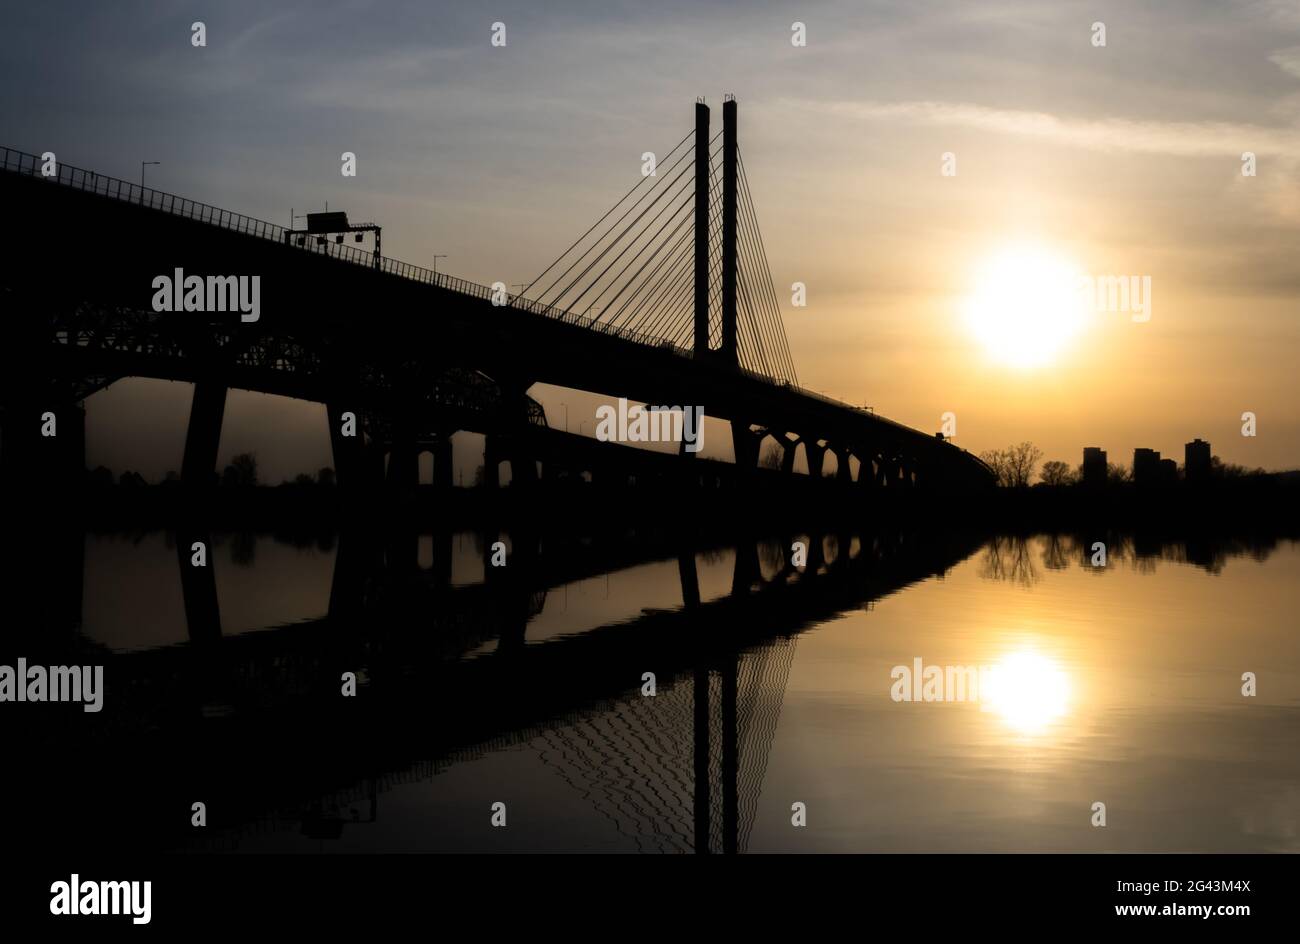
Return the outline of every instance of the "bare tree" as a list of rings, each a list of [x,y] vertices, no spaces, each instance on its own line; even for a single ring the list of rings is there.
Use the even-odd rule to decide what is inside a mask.
[[[993,470],[998,486],[1020,488],[1027,487],[1033,476],[1034,469],[1044,453],[1031,443],[1026,441],[1019,444],[998,450],[992,450],[981,453],[980,458]]]
[[[1049,486],[1067,486],[1075,484],[1077,480],[1074,472],[1067,463],[1059,460],[1050,460],[1043,465],[1040,477],[1043,484]]]

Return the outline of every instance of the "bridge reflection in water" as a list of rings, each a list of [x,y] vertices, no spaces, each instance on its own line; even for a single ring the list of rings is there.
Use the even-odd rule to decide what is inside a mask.
[[[607,823],[611,841],[646,852],[744,852],[752,829],[799,632],[946,569],[974,552],[977,541],[919,534],[792,534],[731,544],[695,544],[680,536],[628,538],[485,531],[476,537],[484,561],[483,582],[457,585],[452,579],[453,533],[434,534],[433,567],[418,567],[419,534],[348,531],[339,536],[327,616],[260,631],[223,634],[216,582],[226,557],[214,554],[207,569],[190,566],[191,544],[212,539],[200,529],[180,530],[176,544],[189,643],[93,655],[105,662],[117,705],[113,730],[155,742],[167,760],[149,775],[143,807],[167,807],[200,795],[209,803],[209,828],[200,833],[158,818],[158,846],[242,849],[291,822],[308,838],[343,837],[348,824],[383,821],[387,792],[502,752],[527,747]],[[663,575],[675,565],[680,599],[607,620],[581,631],[530,642],[549,595],[582,580],[640,565]],[[481,807],[485,829],[492,800],[525,800],[527,785],[506,783],[484,794]],[[345,670],[358,673],[359,697],[341,698],[340,677]],[[498,538],[510,546],[508,567],[492,567],[488,559]],[[798,540],[809,548],[805,566],[793,567],[788,550]],[[648,671],[656,676],[654,698],[641,692]],[[718,573],[730,557],[729,581]]]

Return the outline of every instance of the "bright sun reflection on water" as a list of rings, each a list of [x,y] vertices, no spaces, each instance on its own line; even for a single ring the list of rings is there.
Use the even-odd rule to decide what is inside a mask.
[[[1070,694],[1070,679],[1058,663],[1035,652],[1019,651],[1009,655],[995,666],[982,697],[1009,727],[1022,734],[1037,734],[1043,732],[1066,713]]]

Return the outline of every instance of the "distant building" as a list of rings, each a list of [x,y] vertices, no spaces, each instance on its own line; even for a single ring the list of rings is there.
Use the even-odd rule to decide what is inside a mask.
[[[1176,460],[1169,458],[1162,458],[1159,463],[1159,480],[1161,484],[1167,486],[1176,484],[1178,480],[1178,473]]]
[[[1082,485],[1090,487],[1099,487],[1104,486],[1107,480],[1107,453],[1099,447],[1085,447],[1083,452]]]
[[[1212,462],[1211,447],[1209,443],[1198,438],[1185,444],[1185,479],[1189,482],[1203,482],[1210,478]]]
[[[1135,448],[1132,470],[1133,481],[1139,485],[1148,485],[1157,484],[1160,480],[1160,463],[1161,457],[1159,451],[1147,448]]]

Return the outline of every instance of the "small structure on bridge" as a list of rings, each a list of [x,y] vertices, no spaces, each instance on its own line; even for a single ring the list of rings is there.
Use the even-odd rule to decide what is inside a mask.
[[[330,235],[334,235],[336,243],[343,243],[346,234],[354,233],[356,242],[361,242],[365,232],[375,233],[373,254],[375,267],[379,268],[381,255],[381,227],[373,222],[350,224],[346,212],[339,211],[307,213],[307,227],[303,229],[286,229],[283,234],[286,244],[296,241],[297,245],[302,245],[309,236],[315,236],[319,242],[324,243]]]

